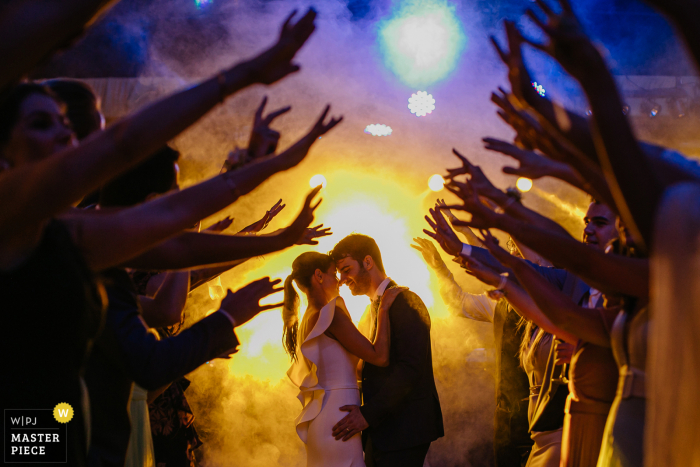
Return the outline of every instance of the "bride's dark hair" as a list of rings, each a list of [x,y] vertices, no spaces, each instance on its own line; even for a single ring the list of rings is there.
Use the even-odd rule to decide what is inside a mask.
[[[297,360],[296,350],[297,342],[297,336],[299,325],[299,297],[291,282],[296,281],[297,285],[305,291],[310,289],[311,283],[311,279],[316,270],[319,269],[325,273],[334,262],[328,255],[315,252],[307,252],[298,256],[294,261],[292,265],[292,272],[286,279],[284,285],[284,305],[282,309],[282,316],[284,324],[283,333],[283,342],[285,350],[290,356],[292,362]]]

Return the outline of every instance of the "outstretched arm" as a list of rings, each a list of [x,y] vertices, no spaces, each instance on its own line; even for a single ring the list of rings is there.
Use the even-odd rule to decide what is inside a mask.
[[[606,324],[603,320],[599,310],[584,308],[573,303],[569,297],[552,285],[539,274],[526,262],[509,254],[499,246],[497,240],[488,234],[485,239],[485,244],[496,258],[508,265],[515,273],[519,281],[536,305],[537,309],[546,316],[547,320],[554,325],[554,331],[548,331],[571,343],[575,343],[579,339],[601,346],[610,347],[610,338]],[[516,286],[510,285],[505,289],[509,291]],[[540,318],[533,314],[533,318]],[[505,293],[509,297],[509,292]]]
[[[312,206],[312,202],[320,187],[316,188],[307,197],[305,204],[296,220],[287,228],[272,236],[235,236],[190,232],[186,232],[155,247],[137,257],[123,263],[122,266],[138,269],[187,269],[199,266],[220,264],[261,255],[284,249],[293,245],[306,235],[307,227],[313,220],[313,213],[321,201]]]
[[[518,314],[535,323],[546,332],[556,335],[568,343],[575,344],[579,338],[569,332],[555,325],[540,309],[532,298],[519,284],[500,275],[495,271],[474,258],[468,257],[462,259],[462,264],[468,274],[472,275],[483,282],[494,287],[501,287],[501,292],[510,305],[515,309]],[[540,279],[548,284],[557,291],[555,286],[551,285],[543,276],[536,272]]]
[[[249,166],[238,171],[225,173],[197,185],[109,215],[92,215],[72,212],[68,219],[73,220],[73,226],[77,241],[80,245],[90,266],[99,269],[122,263],[146,250],[154,244],[187,228],[199,220],[220,211],[244,194],[248,193],[273,174],[295,166],[302,160],[318,137],[335,126],[340,120],[332,120],[327,124],[322,123],[329,109],[327,107],[321,118],[308,134],[282,154]],[[298,237],[292,239],[288,246],[297,241]],[[221,260],[214,263],[227,262],[231,260]]]
[[[42,161],[5,171],[0,174],[0,199],[13,199],[13,203],[6,203],[0,211],[0,238],[4,243],[36,228],[43,221],[64,211],[85,195],[155,152],[160,147],[195,122],[224,98],[253,83],[270,84],[297,70],[298,66],[292,64],[293,57],[313,31],[315,12],[311,10],[295,25],[290,24],[291,16],[285,23],[277,43],[257,57],[241,63],[198,85],[165,98],[116,123],[103,132],[96,133],[74,148],[68,149]]]
[[[555,264],[579,276],[589,284],[604,292],[612,292],[641,297],[648,296],[649,269],[647,260],[604,253],[596,247],[583,244],[574,239],[569,235],[534,226],[505,214],[498,214],[490,210],[478,201],[478,196],[474,190],[471,197],[463,196],[464,206],[455,207],[472,213],[472,221],[463,223],[473,228],[484,229],[495,228],[508,233],[519,241],[541,254]]]

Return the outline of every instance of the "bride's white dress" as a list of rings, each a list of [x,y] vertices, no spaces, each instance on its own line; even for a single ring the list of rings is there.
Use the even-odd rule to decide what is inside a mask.
[[[297,360],[291,367],[287,373],[290,379],[300,390],[298,397],[304,407],[295,421],[297,433],[306,446],[308,467],[364,467],[361,435],[357,434],[347,441],[336,441],[332,435],[332,427],[348,413],[338,410],[343,405],[360,405],[360,394],[356,378],[356,367],[359,359],[350,353],[337,341],[324,334],[331,323],[336,309],[336,301],[342,312],[348,313],[342,302],[336,298],[321,309],[316,323],[303,342],[297,345]],[[299,336],[305,336],[310,316],[305,315],[299,329]]]

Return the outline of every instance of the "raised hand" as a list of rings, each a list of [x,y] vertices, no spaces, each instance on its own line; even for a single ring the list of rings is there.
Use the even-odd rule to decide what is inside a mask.
[[[447,270],[447,266],[441,258],[437,249],[431,241],[420,237],[412,238],[415,243],[410,246],[421,253],[426,263],[434,270]]]
[[[316,245],[319,243],[314,239],[332,235],[331,228],[322,228],[324,224],[320,224],[316,226],[306,229],[302,237],[295,243],[298,245]]]
[[[300,213],[293,223],[280,234],[288,245],[294,245],[301,241],[306,233],[307,228],[314,221],[314,212],[321,202],[322,198],[312,207],[312,202],[321,189],[321,184],[319,186],[313,189],[307,196],[303,207]]]
[[[265,277],[247,285],[233,293],[229,288],[227,295],[221,301],[220,309],[228,314],[235,321],[236,326],[240,326],[256,316],[259,312],[281,307],[284,303],[280,303],[269,305],[260,305],[259,301],[268,296],[283,290],[283,287],[274,287],[282,281],[278,279],[271,281],[269,277]]]
[[[539,97],[531,84],[532,80],[530,75],[524,64],[522,57],[522,45],[525,40],[513,22],[505,20],[505,26],[509,51],[505,52],[499,45],[495,38],[491,35],[491,40],[498,54],[509,70],[508,76],[512,92],[516,99],[524,106],[529,104]]]
[[[271,154],[275,152],[280,138],[280,133],[274,130],[269,127],[273,120],[291,109],[290,105],[272,112],[263,118],[263,113],[267,100],[267,96],[265,96],[255,114],[254,121],[248,148],[248,155],[253,159]]]
[[[495,187],[485,175],[479,166],[474,165],[464,156],[455,149],[453,149],[454,155],[460,159],[463,167],[454,169],[448,169],[448,179],[453,181],[456,176],[463,174],[471,175],[469,177],[470,185],[477,189],[479,193],[490,199],[497,196],[502,195],[502,192]]]
[[[503,167],[503,173],[535,179],[547,176],[556,176],[567,168],[564,164],[547,158],[533,151],[522,149],[510,143],[493,138],[482,138],[486,149],[504,154],[514,158],[520,163],[519,167]]]
[[[251,233],[257,233],[261,231],[266,228],[270,221],[280,213],[286,206],[286,204],[282,204],[282,199],[281,199],[271,208],[269,209],[261,219],[246,227],[239,232],[240,234]]]
[[[256,57],[236,67],[243,71],[250,81],[254,83],[271,84],[292,73],[297,71],[301,68],[291,61],[315,29],[314,21],[316,16],[316,11],[311,7],[304,16],[295,24],[291,22],[296,13],[295,9],[283,24],[278,41],[273,46]]]
[[[205,229],[205,231],[210,232],[221,232],[225,230],[232,225],[234,219],[227,216],[227,217],[219,221]]]
[[[472,218],[469,222],[458,220],[452,223],[456,226],[466,226],[472,228],[481,229],[498,228],[499,222],[503,215],[497,213],[490,209],[479,200],[479,196],[477,190],[472,186],[470,182],[462,183],[453,180],[444,187],[456,195],[463,201],[463,205],[440,206],[440,210],[445,209],[454,209],[466,211],[472,214]]]
[[[343,117],[337,118],[331,118],[328,123],[324,123],[330,108],[329,104],[324,110],[320,117],[308,133],[293,145],[278,156],[283,162],[286,167],[293,167],[302,161],[306,156],[313,143],[343,120]]]
[[[462,250],[462,243],[444,218],[439,209],[431,209],[429,210],[431,217],[426,215],[425,219],[433,230],[424,229],[423,232],[435,240],[443,249],[447,253],[452,256],[456,256],[460,254]]]
[[[523,40],[534,47],[548,54],[558,61],[571,75],[579,79],[590,74],[590,69],[605,65],[601,55],[584,32],[570,5],[567,0],[557,0],[561,8],[561,13],[556,13],[542,0],[534,0],[547,19],[545,23],[530,8],[525,13],[548,37],[550,41],[546,44],[540,44],[523,37]]]

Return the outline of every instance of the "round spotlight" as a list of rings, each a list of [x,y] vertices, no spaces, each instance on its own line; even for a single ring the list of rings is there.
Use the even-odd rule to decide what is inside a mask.
[[[438,174],[435,174],[430,177],[428,181],[428,185],[431,190],[435,192],[438,192],[442,190],[444,186],[445,182],[445,181],[442,176]]]
[[[324,188],[326,187],[327,183],[326,178],[321,174],[317,174],[312,177],[311,176],[310,183],[309,181],[311,187],[314,188],[320,185]]]
[[[408,100],[409,104],[408,105],[409,110],[414,114],[419,117],[421,117],[431,113],[435,108],[435,100],[431,94],[429,94],[425,91],[419,91],[413,94]]]
[[[533,183],[531,179],[520,177],[516,182],[516,187],[522,192],[528,192],[533,187]]]
[[[383,124],[370,124],[365,128],[364,132],[373,136],[390,136],[393,131],[391,127]]]

